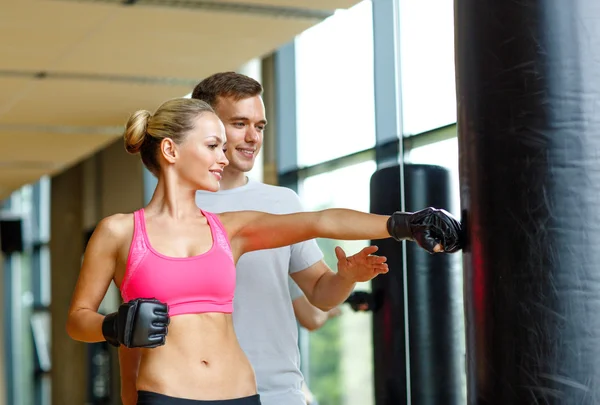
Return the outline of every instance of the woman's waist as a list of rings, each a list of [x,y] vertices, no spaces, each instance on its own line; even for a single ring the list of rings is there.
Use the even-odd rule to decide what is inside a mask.
[[[188,340],[177,338],[170,341],[167,335],[167,343],[163,346],[156,348],[143,350],[138,373],[137,388],[143,390],[147,390],[177,397],[197,399],[223,399],[246,396],[256,394],[256,381],[254,372],[248,360],[235,339],[226,338],[216,342],[211,338],[207,339],[197,338]]]
[[[165,363],[178,363],[197,364],[210,362],[215,363],[231,358],[240,356],[245,357],[234,334],[224,333],[207,333],[204,337],[193,332],[171,331],[170,326],[163,346],[149,349],[142,349],[142,360],[148,361],[160,361]]]
[[[181,350],[181,348],[174,349],[167,344],[162,348],[149,349],[143,350],[140,363],[139,373],[140,377],[145,371],[152,374],[156,371],[167,372],[171,374],[184,375],[207,375],[213,373],[227,377],[240,371],[244,374],[249,370],[253,373],[252,368],[247,358],[239,346],[224,341],[216,345],[200,345],[194,349]]]
[[[182,314],[174,316],[170,316],[164,345],[156,348],[143,350],[143,355],[148,356],[168,357],[192,359],[207,357],[213,357],[222,351],[229,352],[239,347],[233,324],[232,316],[228,313],[201,313],[199,314]]]
[[[256,393],[256,382],[253,370],[238,342],[234,329],[231,315],[220,313],[206,313],[204,314],[190,314],[171,317],[165,344],[157,348],[143,349],[138,375],[137,388],[182,398],[205,399],[226,399],[227,395],[242,397]]]
[[[156,365],[162,368],[174,368],[184,371],[189,369],[204,370],[208,367],[212,369],[223,369],[232,365],[248,362],[238,342],[234,329],[231,315],[220,313],[205,313],[180,315],[171,317],[164,345],[155,348],[142,350],[142,364],[148,367]]]

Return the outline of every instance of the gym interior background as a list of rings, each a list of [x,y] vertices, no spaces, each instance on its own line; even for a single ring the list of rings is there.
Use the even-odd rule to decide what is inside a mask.
[[[119,133],[129,112],[140,108],[155,109],[164,99],[188,94],[195,83],[215,71],[237,70],[263,82],[269,126],[253,178],[296,189],[308,210],[343,207],[369,211],[369,180],[375,171],[392,160],[445,166],[451,174],[453,213],[458,214],[458,148],[456,136],[453,0],[325,0],[149,1],[88,1],[26,0],[0,5],[0,25],[4,34],[0,42],[0,182],[2,257],[0,262],[2,317],[0,356],[0,405],[119,404],[117,352],[70,341],[64,328],[69,302],[87,237],[101,217],[139,208],[152,192],[153,180],[137,159],[125,153]],[[374,405],[372,314],[352,312],[344,305],[344,314],[313,334],[301,331],[300,342],[305,376],[321,405]],[[332,241],[320,241],[330,266],[335,267]],[[105,311],[116,307],[119,295],[113,288],[103,304]],[[367,243],[338,242],[349,252],[355,253]],[[369,291],[369,282],[358,287]]]

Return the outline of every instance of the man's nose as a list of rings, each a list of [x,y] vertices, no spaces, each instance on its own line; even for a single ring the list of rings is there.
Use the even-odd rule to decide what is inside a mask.
[[[250,126],[246,132],[246,134],[245,141],[254,143],[258,142],[260,136],[259,131],[255,128],[251,126]]]

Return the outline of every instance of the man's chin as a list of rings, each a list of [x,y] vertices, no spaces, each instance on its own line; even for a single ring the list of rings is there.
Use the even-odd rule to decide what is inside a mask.
[[[233,172],[240,172],[244,173],[248,172],[252,170],[254,166],[254,161],[250,162],[240,162],[242,163],[237,162],[234,164],[230,163],[228,167],[224,170],[229,170]]]

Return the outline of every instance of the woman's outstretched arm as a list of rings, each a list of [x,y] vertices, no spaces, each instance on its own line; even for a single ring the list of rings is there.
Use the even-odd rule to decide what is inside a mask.
[[[229,234],[233,246],[239,246],[241,253],[265,249],[281,247],[316,238],[326,238],[344,240],[355,240],[378,239],[389,237],[386,227],[388,216],[374,215],[347,209],[328,209],[322,211],[287,214],[271,214],[255,211],[241,211],[221,214],[221,219]]]
[[[414,240],[422,247],[430,252],[439,251],[457,251],[460,247],[460,223],[445,211],[431,208],[412,213],[395,212],[392,216],[372,214],[346,209],[329,209],[320,211],[278,215],[252,211],[232,212],[221,214],[221,218],[231,238],[232,246],[240,255],[250,251],[280,247],[315,238],[325,238],[343,240],[373,240],[393,237],[398,240]]]

